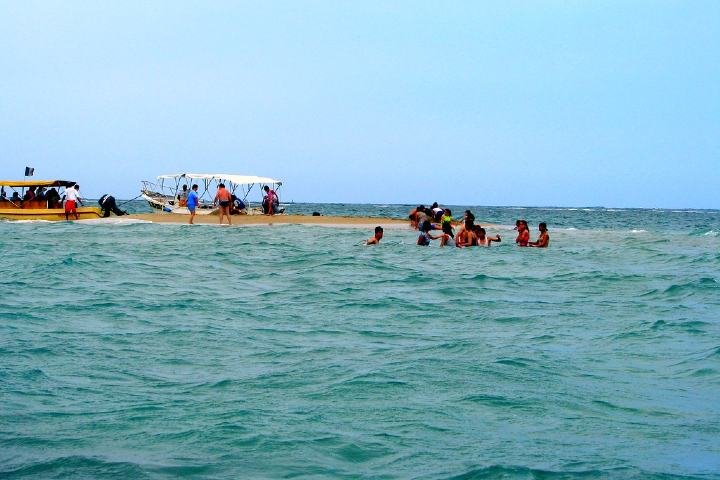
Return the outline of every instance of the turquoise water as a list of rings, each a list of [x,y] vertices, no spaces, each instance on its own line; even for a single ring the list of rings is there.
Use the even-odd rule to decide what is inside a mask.
[[[720,478],[720,211],[483,208],[470,207],[506,239],[490,249],[415,247],[416,233],[406,228],[387,229],[379,247],[361,246],[371,229],[288,225],[245,227],[192,226],[126,222],[0,223],[0,270],[4,275],[0,322],[0,478],[448,478],[561,479],[584,478]],[[549,222],[552,246],[547,250],[515,248],[511,226],[518,217]],[[289,204],[289,212],[406,216],[409,206],[325,205]]]

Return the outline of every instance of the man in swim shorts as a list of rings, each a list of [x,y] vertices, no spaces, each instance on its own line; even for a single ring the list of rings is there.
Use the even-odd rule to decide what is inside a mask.
[[[186,208],[190,211],[190,215],[189,224],[193,224],[194,217],[196,212],[196,208],[198,207],[199,203],[199,198],[197,192],[198,188],[198,184],[193,184],[191,190],[188,195],[186,201]]]
[[[224,183],[220,183],[214,199],[214,204],[219,204],[220,210],[220,218],[219,223],[222,224],[223,216],[227,216],[229,226],[231,223],[230,210],[231,194],[225,187]]]

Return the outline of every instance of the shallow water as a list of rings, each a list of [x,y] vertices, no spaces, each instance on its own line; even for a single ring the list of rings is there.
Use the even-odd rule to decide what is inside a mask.
[[[0,315],[0,476],[7,478],[275,478],[280,477],[359,478],[720,478],[720,211],[483,208],[470,207],[505,240],[489,249],[415,247],[415,231],[388,228],[380,247],[361,246],[372,232],[350,228],[286,225],[235,228],[124,222],[0,223],[0,270],[5,273]],[[289,212],[405,217],[410,206],[292,204]],[[516,217],[550,224],[550,249],[516,249],[511,228]]]

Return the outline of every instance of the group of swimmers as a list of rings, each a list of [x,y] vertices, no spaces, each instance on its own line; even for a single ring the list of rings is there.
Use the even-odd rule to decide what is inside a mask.
[[[465,210],[462,222],[457,222],[453,220],[451,209],[439,207],[437,203],[433,203],[432,207],[428,208],[422,205],[410,211],[409,217],[412,227],[420,232],[416,244],[420,246],[429,246],[432,240],[440,240],[440,247],[452,245],[462,248],[476,246],[489,247],[494,242],[501,242],[502,238],[497,234],[493,237],[487,236],[486,230],[480,225],[475,223],[475,215],[469,210]],[[515,241],[518,246],[544,248],[549,246],[549,235],[545,221],[539,224],[539,235],[536,241],[530,241],[530,235],[527,220],[516,220],[516,229],[518,233]],[[366,241],[367,245],[378,244],[383,236],[383,229],[379,225],[375,230],[375,235]],[[455,231],[454,225],[459,225],[458,229]],[[438,231],[437,235],[430,232]]]

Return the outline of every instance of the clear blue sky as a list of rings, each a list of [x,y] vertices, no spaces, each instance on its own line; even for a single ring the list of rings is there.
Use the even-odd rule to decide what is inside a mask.
[[[110,192],[123,199],[137,196],[140,180],[178,171],[221,172],[269,176],[284,179],[283,200],[319,202],[398,203],[433,202],[468,205],[663,207],[720,208],[720,1],[686,0],[366,1],[144,1],[0,0],[0,178],[21,178],[25,165],[36,167],[36,178],[62,177],[79,181],[88,197]]]

